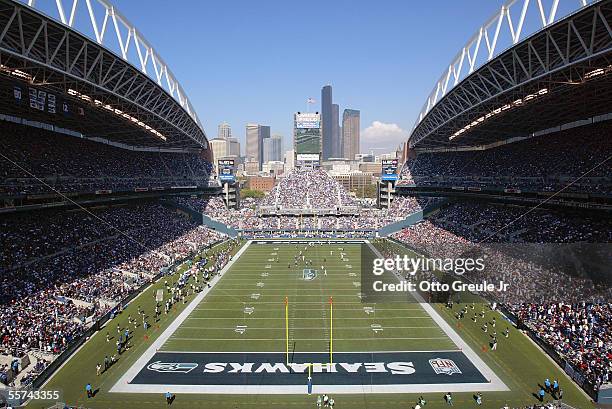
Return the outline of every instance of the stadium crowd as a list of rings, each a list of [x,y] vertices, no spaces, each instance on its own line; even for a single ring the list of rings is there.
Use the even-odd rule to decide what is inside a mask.
[[[546,305],[530,303],[517,304],[511,305],[511,309],[527,327],[531,329],[539,338],[549,345],[561,356],[568,360],[571,364],[588,382],[597,387],[612,381],[612,303],[588,304],[583,302],[574,304],[559,303]]]
[[[71,192],[93,192],[101,190],[121,191],[152,188],[167,188],[173,186],[195,185],[206,186],[212,171],[212,165],[195,153],[176,153],[129,150],[83,138],[16,124],[2,123],[3,154],[10,160],[0,157],[0,195],[15,195],[53,193],[54,189],[64,193]]]
[[[240,209],[227,209],[220,196],[214,196],[209,198],[181,197],[174,199],[178,204],[206,215],[233,228],[248,231],[343,231],[369,231],[368,235],[386,225],[403,219],[408,215],[422,210],[423,201],[412,197],[397,196],[388,209],[380,209],[372,207],[362,206],[336,181],[321,169],[295,169],[285,177],[262,199],[249,198],[242,203]],[[291,215],[290,211],[308,211],[318,209],[330,210],[314,217],[312,214],[300,215]],[[287,214],[281,214],[287,209]]]
[[[58,354],[94,320],[105,314],[120,301],[147,283],[164,268],[221,239],[221,234],[193,223],[170,209],[154,203],[146,203],[128,207],[114,207],[98,210],[29,214],[30,220],[25,220],[21,216],[3,221],[2,242],[10,245],[12,256],[3,255],[0,279],[0,348],[7,350],[18,349],[22,350],[35,349]],[[25,240],[27,233],[32,231],[31,240]],[[17,229],[21,222],[26,229]]]
[[[275,215],[276,210],[266,213],[261,211],[260,201],[249,201],[245,203],[238,209],[227,209],[219,195],[204,199],[195,197],[178,197],[174,199],[178,204],[206,215],[235,229],[250,231],[302,231],[306,230],[327,231],[365,231],[372,232],[391,223],[401,220],[410,214],[421,210],[421,203],[414,197],[397,197],[392,203],[389,209],[380,209],[368,207],[357,208],[351,216],[346,214],[340,215],[328,214],[316,216],[286,215]],[[322,197],[323,193],[318,192],[317,197]]]
[[[355,206],[356,202],[342,186],[342,185],[327,174],[323,169],[317,168],[313,169],[307,168],[296,168],[283,178],[280,181],[261,202],[261,206],[271,206],[275,208],[296,208],[303,209],[307,208],[316,209],[334,209],[343,206]]]
[[[494,293],[498,300],[541,340],[563,358],[591,384],[596,388],[611,381],[612,363],[612,332],[610,289],[596,284],[590,276],[572,276],[541,259],[531,257],[531,253],[516,251],[522,248],[521,243],[535,243],[538,248],[563,243],[583,242],[594,243],[612,243],[612,222],[608,219],[542,209],[530,212],[530,217],[518,217],[525,213],[525,208],[466,202],[450,204],[422,222],[396,233],[393,237],[414,249],[431,257],[454,258],[485,254],[486,268],[483,272],[472,272],[464,276],[467,280],[475,282],[502,280],[512,285],[508,291]],[[508,251],[509,246],[498,246],[497,243],[513,243],[512,251]]]
[[[542,135],[485,150],[427,153],[421,153],[415,158],[407,161],[401,172],[402,184],[475,187],[490,187],[545,191],[554,191],[559,190],[578,177],[583,177],[566,190],[593,193],[612,193],[612,172],[610,166],[599,166],[606,160],[608,153],[612,151],[612,141],[609,137],[612,125],[607,122],[574,128],[551,134]]]

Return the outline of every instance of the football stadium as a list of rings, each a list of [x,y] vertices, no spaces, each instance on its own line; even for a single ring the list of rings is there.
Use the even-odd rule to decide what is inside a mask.
[[[246,122],[244,137],[232,137],[230,124],[220,123],[216,139],[204,130],[210,119],[197,111],[199,93],[183,87],[168,64],[179,65],[180,52],[165,60],[152,41],[179,44],[178,28],[141,31],[131,20],[157,19],[154,9],[132,15],[135,5],[119,0],[0,1],[0,408],[88,409],[175,408],[381,408],[590,409],[612,408],[612,0],[496,0],[480,5],[490,14],[484,22],[466,17],[454,21],[472,34],[452,59],[431,61],[442,73],[428,95],[407,94],[424,102],[411,129],[385,147],[385,138],[371,140],[371,127],[361,130],[359,110],[332,103],[332,85],[322,86],[320,102],[308,97],[305,110],[298,105],[286,112],[284,121],[291,124],[291,138],[271,133],[270,126]],[[296,12],[302,5],[287,2],[282,6]],[[238,86],[222,85],[243,99]]]

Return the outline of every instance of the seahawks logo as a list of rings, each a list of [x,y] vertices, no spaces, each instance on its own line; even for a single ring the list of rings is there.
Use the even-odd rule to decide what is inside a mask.
[[[309,281],[314,280],[317,276],[317,272],[316,270],[308,269],[304,269],[303,272],[303,279]]]
[[[148,365],[146,368],[152,371],[163,373],[188,373],[199,366],[197,363],[176,363],[156,361]]]

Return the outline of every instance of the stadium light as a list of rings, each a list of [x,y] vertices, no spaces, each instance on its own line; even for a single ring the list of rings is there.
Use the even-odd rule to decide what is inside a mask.
[[[479,125],[493,117],[501,113],[515,108],[521,106],[525,103],[533,100],[545,95],[549,92],[547,88],[539,89],[536,93],[526,95],[525,97],[517,99],[511,103],[506,104],[499,108],[497,108],[482,116],[473,121],[457,131],[453,135],[449,137],[449,140],[452,140],[474,127]]]
[[[608,65],[608,66],[601,68],[596,69],[586,73],[584,76],[584,80],[588,80],[598,76],[603,75],[610,72],[612,69],[612,65]]]
[[[12,76],[27,80],[27,81],[32,82],[33,78],[30,74],[27,73],[20,70],[11,68],[2,64],[0,64],[0,71],[4,72]]]
[[[153,134],[165,142],[167,139],[164,135],[150,126],[141,121],[134,117],[120,110],[113,107],[109,104],[104,104],[103,102],[96,99],[93,99],[89,96],[81,93],[73,89],[68,89],[68,94],[91,103],[93,100],[93,104],[97,107],[101,107],[114,114],[119,117],[121,117],[143,128],[147,131]]]

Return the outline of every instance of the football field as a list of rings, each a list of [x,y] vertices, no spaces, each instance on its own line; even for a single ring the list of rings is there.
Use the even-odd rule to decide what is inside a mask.
[[[508,388],[467,345],[430,305],[413,301],[369,303],[362,290],[362,274],[372,274],[368,262],[377,252],[369,243],[361,241],[288,241],[253,241],[242,248],[220,277],[215,278],[211,287],[197,296],[112,388],[110,392],[155,393],[163,387],[179,393],[262,394],[304,394],[310,381],[313,392],[344,393],[386,393],[468,391],[502,391]],[[382,280],[392,282],[398,278],[389,273]]]

